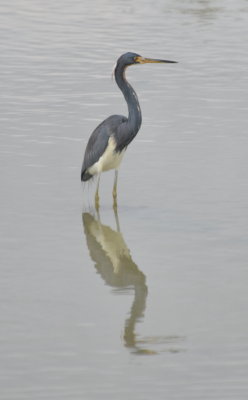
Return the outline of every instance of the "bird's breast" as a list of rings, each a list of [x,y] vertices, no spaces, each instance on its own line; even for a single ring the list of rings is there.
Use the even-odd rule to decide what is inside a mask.
[[[98,174],[102,172],[107,171],[111,169],[117,169],[119,166],[121,162],[125,152],[125,150],[124,150],[120,152],[116,152],[116,143],[115,138],[111,136],[109,139],[108,144],[104,152],[97,162],[94,164],[89,168],[88,169],[89,173],[93,175]]]

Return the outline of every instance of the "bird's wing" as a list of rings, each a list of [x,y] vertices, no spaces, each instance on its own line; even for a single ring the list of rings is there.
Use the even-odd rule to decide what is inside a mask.
[[[86,147],[81,173],[82,178],[87,169],[96,163],[103,154],[107,147],[109,138],[115,133],[117,129],[121,124],[127,120],[126,117],[119,115],[113,115],[108,118],[101,123],[93,132],[90,137],[88,143]]]

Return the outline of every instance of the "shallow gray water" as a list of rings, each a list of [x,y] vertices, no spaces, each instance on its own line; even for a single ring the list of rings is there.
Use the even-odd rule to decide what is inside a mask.
[[[247,73],[248,57],[248,2],[244,0],[189,1],[67,0],[60,1],[2,0],[0,5],[1,103],[1,246],[0,381],[1,399],[71,399],[219,399],[248,399],[248,323],[247,319],[248,245],[247,205],[248,201]],[[138,93],[143,113],[143,126],[126,154],[119,175],[119,206],[117,216],[112,209],[111,189],[113,172],[102,176],[100,216],[95,213],[92,201],[94,186],[81,188],[80,171],[84,148],[90,133],[102,119],[113,113],[127,113],[121,93],[111,79],[111,69],[117,57],[125,51],[134,51],[148,57],[165,58],[179,61],[178,65],[147,65],[130,68],[128,77]]]

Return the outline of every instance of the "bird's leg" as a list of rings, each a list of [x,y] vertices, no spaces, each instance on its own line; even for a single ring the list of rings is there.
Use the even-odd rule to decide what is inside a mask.
[[[116,225],[117,232],[120,232],[120,225],[119,220],[117,207],[113,207],[114,209],[114,213],[115,217]]]
[[[116,168],[115,173],[115,177],[114,182],[112,196],[113,194],[113,207],[116,208],[117,208],[117,187],[118,175],[118,171]]]
[[[100,179],[100,175],[99,173],[97,184],[95,195],[95,207],[98,212],[99,209],[99,189]]]

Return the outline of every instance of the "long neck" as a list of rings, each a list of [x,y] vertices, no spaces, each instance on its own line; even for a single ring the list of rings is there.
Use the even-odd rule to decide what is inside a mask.
[[[135,136],[140,128],[142,121],[142,117],[139,103],[138,98],[136,93],[132,87],[128,82],[125,77],[125,70],[126,66],[121,65],[117,65],[115,72],[115,78],[118,86],[122,92],[126,101],[128,108],[128,124],[132,132],[133,136]]]

